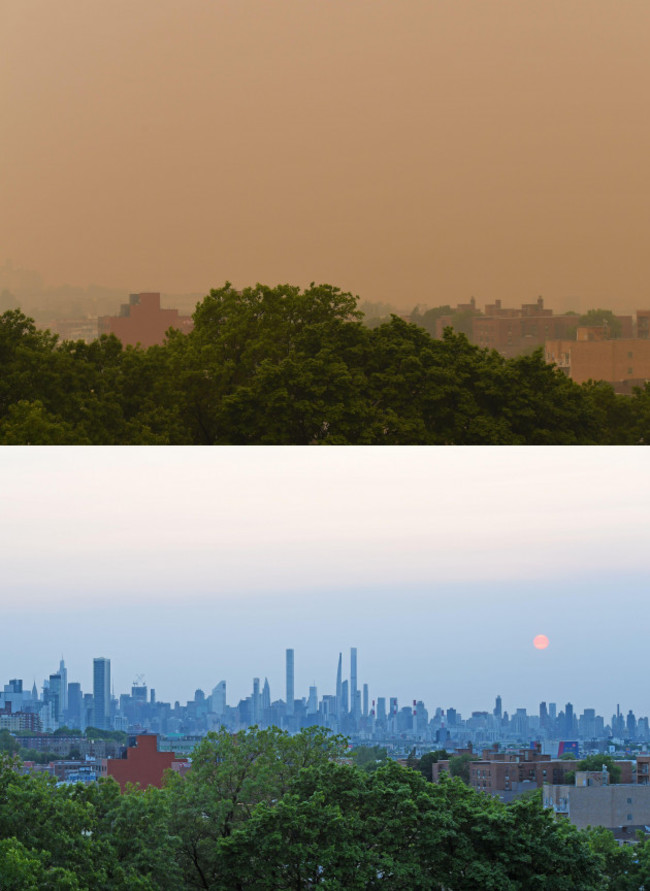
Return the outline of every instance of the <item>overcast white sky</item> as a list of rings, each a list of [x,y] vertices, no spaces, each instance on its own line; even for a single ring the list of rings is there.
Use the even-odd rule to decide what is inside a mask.
[[[4,555],[1,592],[5,631],[0,657],[0,683],[15,675],[40,684],[64,654],[71,675],[89,689],[92,656],[111,657],[117,694],[142,672],[161,698],[184,700],[226,678],[231,703],[248,694],[254,676],[269,676],[273,698],[283,696],[283,653],[289,645],[296,650],[296,695],[315,682],[321,694],[332,691],[338,652],[358,645],[360,680],[370,683],[371,696],[398,695],[403,701],[422,697],[429,707],[487,708],[500,692],[506,707],[536,708],[540,698],[611,710],[621,689],[620,669],[626,668],[626,705],[642,715],[650,712],[643,683],[633,680],[645,673],[646,579],[650,478],[645,449],[409,448],[3,449],[0,470],[0,521]],[[541,654],[531,646],[535,633],[547,633],[552,645]]]

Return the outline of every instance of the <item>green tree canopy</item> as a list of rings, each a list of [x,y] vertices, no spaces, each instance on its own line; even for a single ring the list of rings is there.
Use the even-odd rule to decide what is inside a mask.
[[[578,318],[576,327],[597,326],[606,328],[608,337],[613,338],[617,338],[621,336],[622,328],[621,322],[610,309],[591,309]]]
[[[424,329],[395,316],[371,329],[362,323],[355,296],[325,283],[303,289],[290,285],[258,285],[237,292],[229,283],[209,293],[197,306],[191,334],[170,330],[164,344],[146,349],[123,347],[117,338],[105,335],[90,343],[63,341],[36,326],[17,309],[0,314],[0,444],[379,444],[394,445],[417,444],[629,444],[650,442],[650,387],[642,388],[633,397],[617,396],[610,385],[600,382],[577,386],[557,368],[546,364],[541,350],[511,360],[470,343],[458,323],[437,341]]]
[[[622,773],[620,765],[616,762],[612,756],[603,754],[594,754],[586,757],[578,762],[576,768],[579,771],[602,771],[603,767],[607,768],[610,783],[620,783]]]

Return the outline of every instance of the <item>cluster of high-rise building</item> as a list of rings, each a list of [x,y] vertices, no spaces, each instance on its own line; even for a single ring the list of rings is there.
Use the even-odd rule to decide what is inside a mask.
[[[155,690],[148,688],[141,676],[135,680],[129,692],[115,696],[111,687],[111,664],[108,658],[93,659],[93,692],[83,692],[80,683],[68,680],[68,671],[62,658],[58,669],[44,680],[41,690],[24,688],[22,679],[11,679],[0,694],[0,729],[49,733],[59,728],[119,730],[131,733],[144,731],[167,735],[200,735],[223,726],[233,731],[255,725],[262,727],[276,726],[294,733],[304,727],[318,725],[346,735],[358,742],[409,741],[454,749],[470,743],[476,746],[500,743],[542,741],[552,748],[558,740],[618,740],[631,743],[650,742],[649,718],[636,716],[631,709],[625,716],[618,706],[609,721],[588,707],[578,716],[570,702],[558,710],[556,702],[541,702],[537,714],[529,714],[525,708],[517,708],[510,714],[504,709],[499,695],[491,711],[474,711],[464,718],[455,707],[437,708],[431,713],[420,699],[401,706],[397,697],[370,697],[368,683],[359,683],[357,648],[350,649],[349,673],[344,677],[343,654],[339,654],[333,692],[319,696],[317,686],[311,685],[306,696],[296,696],[294,649],[286,649],[284,697],[273,698],[268,679],[253,678],[251,693],[235,704],[228,704],[226,680],[221,680],[207,693],[199,688],[185,704],[157,700]]]

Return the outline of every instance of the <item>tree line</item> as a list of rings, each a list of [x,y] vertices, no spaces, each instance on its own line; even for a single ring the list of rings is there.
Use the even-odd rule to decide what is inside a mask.
[[[371,772],[349,762],[346,740],[313,727],[292,737],[282,731],[251,729],[233,736],[224,731],[209,734],[194,751],[192,770],[184,779],[170,771],[163,789],[130,787],[123,796],[112,778],[88,785],[58,785],[49,777],[20,773],[18,764],[5,755],[0,761],[0,888],[4,891],[169,891],[300,891],[316,887],[338,891],[381,889],[388,891],[454,891],[547,889],[551,891],[640,889],[650,883],[650,847],[644,840],[632,847],[619,848],[608,830],[580,831],[543,809],[537,795],[505,805],[495,798],[474,791],[456,777],[433,785],[419,771],[387,759]]]
[[[448,330],[443,340],[435,340],[422,328],[396,317],[372,329],[362,324],[356,298],[331,285],[252,287],[237,292],[228,282],[196,305],[194,331],[185,335],[171,329],[163,346],[127,349],[112,335],[91,341],[61,341],[15,309],[0,316],[0,444],[452,444],[637,444],[650,442],[650,384],[630,397],[617,396],[610,385],[600,381],[578,386],[556,368],[546,364],[541,351],[511,359],[469,343],[465,336]]]

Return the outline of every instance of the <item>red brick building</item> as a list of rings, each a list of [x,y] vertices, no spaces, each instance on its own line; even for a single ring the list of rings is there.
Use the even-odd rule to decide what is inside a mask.
[[[121,758],[111,759],[105,759],[102,763],[102,775],[112,777],[120,784],[121,792],[125,791],[127,783],[139,784],[142,789],[152,785],[161,789],[165,770],[178,770],[183,773],[183,768],[189,766],[188,759],[177,759],[174,753],[166,751],[160,752],[157,745],[157,736],[153,734],[144,734],[136,737],[128,747]]]
[[[122,305],[119,316],[103,316],[98,318],[98,334],[113,334],[121,340],[124,345],[139,345],[146,347],[163,343],[167,331],[172,327],[185,333],[192,331],[193,321],[190,316],[180,316],[177,309],[164,309],[160,307],[161,293],[151,292],[130,295],[129,303]]]
[[[454,313],[467,313],[471,318],[471,333],[468,338],[474,343],[484,348],[494,349],[509,358],[528,352],[543,345],[545,340],[553,338],[566,338],[570,330],[575,328],[577,319],[575,315],[555,315],[551,309],[544,308],[543,298],[539,297],[535,303],[522,304],[520,308],[504,308],[500,299],[485,306],[483,314],[478,310],[474,298],[468,304],[460,304],[455,308]],[[445,327],[453,325],[454,316],[449,314],[436,319],[436,338],[442,338]]]
[[[576,770],[576,761],[554,759],[534,749],[522,749],[516,752],[502,752],[486,749],[481,756],[469,763],[469,785],[476,790],[498,796],[503,800],[508,801],[526,791],[537,788],[541,788],[544,783],[563,783],[567,772]],[[432,779],[436,783],[442,773],[449,773],[449,761],[441,761],[432,766]]]

